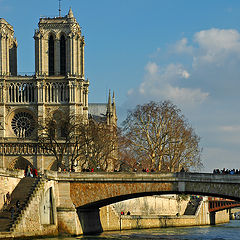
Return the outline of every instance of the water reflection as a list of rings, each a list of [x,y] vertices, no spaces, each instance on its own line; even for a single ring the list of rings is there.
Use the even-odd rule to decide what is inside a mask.
[[[232,221],[228,224],[213,226],[194,227],[174,228],[149,229],[145,230],[133,230],[117,232],[106,232],[99,235],[92,236],[81,236],[74,238],[48,238],[48,240],[74,240],[78,239],[85,240],[141,240],[153,240],[157,239],[166,240],[240,240],[240,221]]]

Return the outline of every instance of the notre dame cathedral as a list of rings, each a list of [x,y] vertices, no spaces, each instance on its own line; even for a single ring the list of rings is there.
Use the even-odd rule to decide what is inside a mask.
[[[109,98],[108,103],[104,104],[99,103],[95,104],[88,103],[88,96],[89,80],[85,79],[84,68],[84,47],[85,43],[84,38],[81,33],[81,29],[73,14],[71,8],[65,17],[60,16],[52,18],[40,18],[37,29],[34,34],[35,46],[35,74],[31,76],[22,76],[17,74],[17,41],[14,35],[13,27],[4,19],[0,18],[0,167],[9,169],[20,168],[29,164],[41,172],[45,169],[52,169],[55,158],[51,155],[38,148],[37,137],[38,136],[37,123],[49,116],[57,115],[60,119],[64,114],[72,113],[81,115],[85,118],[92,118],[103,121],[110,125],[116,125],[117,117],[114,96]]]

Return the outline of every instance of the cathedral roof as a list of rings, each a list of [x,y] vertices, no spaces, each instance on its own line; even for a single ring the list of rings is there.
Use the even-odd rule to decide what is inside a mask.
[[[106,120],[106,116],[108,104],[104,103],[89,103],[88,106],[88,112],[90,118],[91,116],[94,120],[98,121],[102,121],[101,122]]]

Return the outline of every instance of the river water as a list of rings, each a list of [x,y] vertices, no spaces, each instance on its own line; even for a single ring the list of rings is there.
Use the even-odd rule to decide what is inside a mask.
[[[74,238],[73,237],[67,238],[46,238],[49,240],[74,240],[78,239],[85,240],[153,240],[157,239],[168,240],[193,240],[191,239],[198,240],[240,240],[240,223],[239,219],[234,221],[230,221],[230,223],[221,225],[212,226],[192,227],[164,228],[154,229],[138,230],[134,230],[110,232],[105,232],[99,235],[93,236],[81,236]]]

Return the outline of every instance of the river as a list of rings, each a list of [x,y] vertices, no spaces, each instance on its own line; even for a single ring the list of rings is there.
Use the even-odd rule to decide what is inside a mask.
[[[191,239],[198,240],[240,240],[240,221],[236,220],[234,221],[230,221],[230,223],[221,225],[211,226],[192,227],[164,228],[155,229],[137,230],[122,231],[108,232],[101,233],[100,235],[94,236],[80,236],[75,238],[71,237],[67,238],[46,238],[49,240],[74,240],[78,239],[85,240],[153,240],[157,239],[168,240],[193,240]]]

